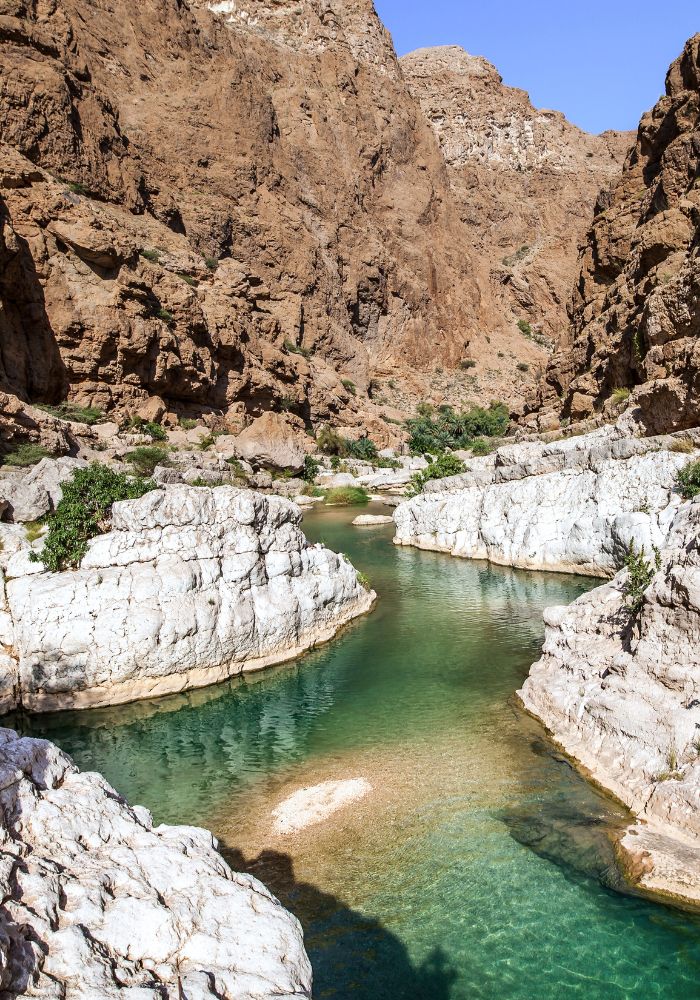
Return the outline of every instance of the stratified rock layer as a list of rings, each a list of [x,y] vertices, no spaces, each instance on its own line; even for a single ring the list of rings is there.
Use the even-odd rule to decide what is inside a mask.
[[[35,710],[114,704],[201,686],[288,659],[333,636],[342,625],[370,608],[375,596],[363,588],[350,561],[318,544],[310,545],[300,530],[301,509],[286,500],[232,487],[210,488],[170,486],[137,500],[114,504],[112,531],[91,541],[80,569],[56,573],[43,573],[41,564],[29,562],[27,550],[18,551],[7,561],[4,610],[0,616],[1,638],[5,651],[0,661],[2,708],[17,704]]]
[[[20,737],[3,728],[0,733],[0,886],[4,902],[0,914],[0,990],[5,998],[32,996],[46,1000],[264,1000],[311,997],[311,971],[298,921],[253,877],[232,872],[217,851],[212,834],[192,827],[153,826],[150,814],[141,807],[131,808],[99,774],[79,772],[69,758],[49,742]]]
[[[696,426],[700,418],[700,353],[698,349],[700,276],[697,239],[700,232],[700,156],[700,34],[688,41],[681,56],[670,68],[666,81],[666,95],[641,119],[636,143],[612,192],[601,195],[587,240],[572,304],[573,343],[553,359],[531,421],[547,427],[559,416],[580,419],[600,411],[608,415],[615,408],[621,387],[633,390],[630,405],[636,406],[649,434]]]
[[[545,614],[546,634],[542,657],[532,668],[520,694],[524,706],[544,723],[556,740],[604,786],[631,808],[643,822],[629,830],[620,842],[620,853],[631,878],[646,890],[700,903],[700,546],[700,503],[686,504],[678,511],[658,570],[647,587],[639,616],[633,617],[625,604],[626,569],[607,584],[581,597],[569,607],[550,608]]]
[[[548,444],[539,442],[501,447],[493,456],[469,461],[470,470],[463,475],[430,482],[422,494],[400,505],[393,514],[397,528],[394,542],[517,567],[611,577],[620,566],[631,543],[647,550],[663,545],[681,498],[673,491],[677,471],[688,462],[688,455],[673,451],[674,438],[631,439],[618,428],[606,427],[594,433]]]

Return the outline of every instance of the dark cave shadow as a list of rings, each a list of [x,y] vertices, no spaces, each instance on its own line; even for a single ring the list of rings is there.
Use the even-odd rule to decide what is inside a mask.
[[[293,859],[287,854],[265,849],[256,858],[246,859],[241,852],[221,846],[222,854],[234,870],[251,874],[263,882],[300,921],[304,930],[306,948],[312,964],[314,977],[313,996],[316,1000],[451,1000],[458,973],[450,964],[445,952],[438,944],[419,966],[413,964],[403,943],[377,920],[353,910],[336,897],[311,884],[299,881],[295,877]]]

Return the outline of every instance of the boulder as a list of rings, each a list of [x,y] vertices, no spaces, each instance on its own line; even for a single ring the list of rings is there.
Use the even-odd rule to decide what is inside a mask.
[[[6,708],[14,700],[33,711],[114,704],[199,687],[288,659],[333,636],[342,625],[370,608],[376,595],[365,590],[349,560],[319,545],[310,545],[300,530],[301,510],[290,501],[228,486],[212,489],[181,485],[154,491],[139,499],[114,504],[112,532],[91,540],[80,569],[56,573],[42,572],[41,563],[28,563],[25,551],[13,556],[7,569],[6,610],[12,621],[12,633],[5,649],[14,661],[14,676],[0,665],[0,698]]]
[[[165,997],[205,1000],[268,1000],[281,997],[311,997],[311,970],[298,921],[254,877],[233,872],[217,851],[217,843],[208,831],[192,827],[154,826],[150,812],[139,806],[132,807],[97,773],[81,773],[66,755],[50,742],[21,737],[4,728],[0,732],[0,816],[3,834],[0,850],[0,890],[5,901],[0,914],[0,965],[3,996],[69,997],[114,1000],[128,996],[147,1000]]]
[[[352,522],[353,525],[358,526],[366,526],[381,525],[393,523],[393,517],[388,515],[372,515],[364,514],[356,517]]]
[[[0,480],[0,495],[7,505],[3,516],[16,522],[27,522],[36,520],[54,510],[62,496],[61,484],[72,476],[76,469],[87,467],[88,463],[82,459],[63,457],[56,459],[44,458],[23,477],[16,481]]]
[[[305,434],[303,422],[299,419],[288,414],[265,412],[246,428],[236,439],[236,446],[240,456],[256,465],[274,469],[291,469],[298,472],[303,468],[306,455],[314,451],[314,442]]]

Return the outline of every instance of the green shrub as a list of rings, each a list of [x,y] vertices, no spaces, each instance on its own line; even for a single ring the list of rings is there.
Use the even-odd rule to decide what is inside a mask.
[[[153,249],[144,249],[146,248],[140,250],[140,256],[150,262],[155,263],[159,263],[161,254],[159,250]]]
[[[57,418],[83,424],[90,425],[96,424],[102,420],[104,416],[100,409],[92,407],[83,407],[66,401],[57,405],[37,404],[37,408]]]
[[[288,339],[285,339],[283,346],[288,353],[298,354],[307,359],[313,354],[312,349],[307,349],[299,345]]]
[[[372,589],[370,581],[366,574],[360,571],[357,571],[357,580],[361,587],[368,592]]]
[[[476,367],[477,362],[471,358],[466,358],[461,360],[459,365],[462,370],[468,370]]]
[[[669,446],[669,451],[676,453],[681,453],[688,454],[692,453],[697,449],[692,439],[688,437],[683,437],[681,438],[677,438],[672,441]]]
[[[442,406],[436,410],[424,403],[418,406],[418,417],[406,421],[406,426],[409,432],[409,447],[413,454],[439,454],[448,449],[465,449],[471,447],[477,437],[499,437],[504,435],[509,422],[509,414],[504,404],[493,401],[487,409],[476,405],[467,411],[458,413],[451,406]]]
[[[528,372],[529,370],[529,364],[528,364],[524,362],[519,362],[516,367],[519,371],[524,372]]]
[[[45,523],[43,519],[38,519],[30,522],[25,522],[23,526],[27,540],[31,543],[38,539],[44,532]]]
[[[390,469],[395,470],[401,468],[401,463],[397,459],[384,457],[378,457],[372,460],[372,466],[376,469]]]
[[[157,318],[161,319],[164,322],[169,325],[175,320],[173,314],[164,308],[159,308],[156,313]]]
[[[125,460],[132,465],[137,475],[145,477],[151,476],[156,466],[169,464],[169,451],[167,448],[155,445],[147,445],[137,447],[125,455]]]
[[[345,457],[347,453],[345,439],[336,432],[333,428],[328,425],[324,425],[319,430],[316,437],[317,448],[325,455]]]
[[[484,456],[490,453],[490,446],[484,438],[477,438],[472,445],[472,453],[476,456]]]
[[[3,460],[4,464],[15,467],[27,467],[36,464],[44,458],[50,457],[49,451],[41,445],[36,443],[25,443],[17,446],[5,455]]]
[[[368,493],[360,487],[348,486],[333,488],[324,491],[325,503],[329,505],[364,505],[368,503],[370,498]]]
[[[346,440],[344,441],[347,456],[360,460],[372,461],[378,458],[378,451],[374,442],[365,435],[355,441]]]
[[[676,488],[684,499],[691,499],[700,494],[700,461],[695,461],[689,463],[677,473],[676,480]]]
[[[420,494],[428,480],[440,479],[459,474],[465,471],[466,467],[462,461],[454,455],[444,453],[437,456],[434,461],[429,464],[427,468],[416,473],[412,476],[407,490],[407,496],[411,497]]]
[[[661,567],[661,557],[659,551],[655,546],[653,550],[655,558],[653,566],[645,557],[645,551],[643,546],[637,553],[631,542],[623,564],[628,571],[628,576],[623,588],[625,599],[625,607],[632,618],[636,617],[642,609],[645,591],[649,585],[656,571]]]
[[[304,461],[304,467],[301,475],[303,480],[308,483],[313,483],[318,475],[321,468],[321,463],[311,455],[306,455]]]
[[[235,478],[244,482],[247,482],[247,474],[239,459],[235,457],[230,457],[226,459],[226,463],[230,466],[234,474]]]
[[[189,430],[193,429],[198,425],[198,421],[194,419],[181,417],[178,422],[180,427],[184,430]]]
[[[41,553],[30,553],[30,560],[43,562],[47,569],[54,571],[78,565],[85,553],[89,539],[107,530],[113,502],[141,497],[156,487],[153,482],[115,472],[108,467],[94,462],[89,467],[76,470],[71,479],[62,485],[62,498],[55,511],[49,518],[49,529]]]
[[[177,272],[177,275],[179,278],[190,286],[196,288],[199,284],[198,280],[192,276],[186,273],[182,272]]]
[[[615,404],[620,404],[628,400],[630,396],[630,389],[626,387],[618,387],[613,390],[611,397]]]
[[[520,319],[517,323],[518,328],[522,334],[528,337],[532,337],[532,328],[530,323],[524,319]]]
[[[357,391],[355,383],[348,379],[342,379],[341,382],[344,388],[353,396],[357,396]]]
[[[217,258],[208,256],[204,258],[205,266],[211,271],[216,271],[219,265],[219,261]]]
[[[93,198],[96,197],[95,193],[91,189],[81,182],[68,182],[67,185],[69,189],[72,193],[87,197]]]

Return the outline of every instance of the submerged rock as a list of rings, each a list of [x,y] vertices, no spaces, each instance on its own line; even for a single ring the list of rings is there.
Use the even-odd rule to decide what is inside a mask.
[[[247,670],[258,669],[293,657],[333,636],[344,623],[369,610],[376,595],[359,584],[357,573],[346,557],[307,541],[300,529],[301,509],[289,501],[227,486],[214,489],[175,485],[114,506],[112,531],[91,541],[80,569],[48,574],[22,550],[8,562],[4,598],[0,613],[0,703],[5,710],[19,703],[32,711],[114,704],[207,685]]]
[[[0,885],[4,901],[0,917],[0,987],[3,997],[29,996],[75,1000],[119,999],[260,1000],[311,996],[311,971],[298,921],[252,876],[232,872],[216,849],[217,843],[208,831],[191,827],[153,826],[151,815],[142,807],[131,808],[98,773],[81,773],[67,756],[48,741],[23,738],[4,728],[0,732]]]
[[[673,489],[678,470],[688,462],[689,455],[671,450],[674,438],[636,439],[623,436],[618,428],[607,427],[591,434],[547,444],[540,442],[505,446],[487,458],[474,460],[466,474],[430,482],[422,494],[400,505],[395,512],[396,543],[441,551],[468,558],[487,559],[498,564],[606,577],[614,574],[631,542],[647,550],[663,544],[681,500]]]
[[[700,503],[690,503],[678,510],[658,571],[653,573],[637,616],[626,607],[627,570],[577,600],[569,607],[550,608],[545,614],[546,636],[541,659],[533,666],[520,694],[525,708],[541,720],[561,746],[588,770],[593,778],[629,806],[645,825],[632,828],[621,840],[619,849],[630,878],[644,889],[700,903],[700,546]]]
[[[358,526],[368,526],[389,524],[393,522],[393,517],[389,515],[358,515],[352,522],[353,525]]]
[[[372,791],[372,785],[364,778],[341,780],[330,780],[314,786],[300,789],[282,802],[272,813],[276,832],[285,835],[295,833],[326,819],[345,806],[364,797]]]

